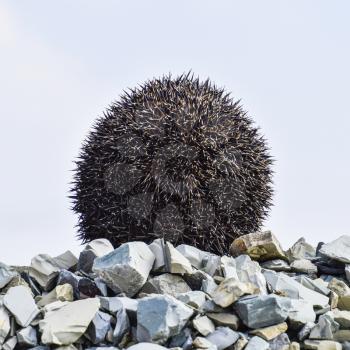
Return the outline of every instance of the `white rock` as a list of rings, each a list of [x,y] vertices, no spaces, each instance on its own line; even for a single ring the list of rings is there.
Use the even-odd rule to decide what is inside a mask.
[[[113,251],[114,249],[113,245],[111,244],[109,240],[101,238],[102,239],[96,239],[90,242],[85,246],[84,250],[80,253],[78,265],[78,269],[82,270],[88,273],[91,271],[93,264],[95,258],[103,256]]]
[[[322,246],[319,252],[324,255],[332,259],[343,262],[349,264],[350,262],[350,236],[346,235],[342,235],[344,236],[341,236],[335,240]]]
[[[166,350],[168,349],[164,347],[156,344],[150,343],[142,342],[127,348],[129,350]]]
[[[190,261],[186,258],[176,249],[174,247],[170,242],[166,242],[165,246],[166,258],[166,265],[167,269],[170,273],[179,274],[192,274],[193,270]]]
[[[185,257],[189,260],[192,265],[198,269],[202,269],[202,263],[204,256],[205,258],[205,253],[196,247],[184,244],[179,245],[175,248]]]
[[[325,314],[320,316],[318,322],[314,328],[311,331],[309,338],[312,339],[317,339],[332,340],[333,338],[333,333],[335,333],[339,328],[339,324],[336,322],[334,320],[329,314]]]
[[[316,274],[317,272],[317,266],[313,264],[310,260],[306,259],[296,259],[298,260],[294,260],[290,265],[290,266],[294,271],[303,273],[312,274]]]
[[[291,262],[298,259],[308,259],[312,258],[316,256],[316,250],[314,247],[307,243],[304,237],[301,237],[286,253],[287,256],[290,262]]]
[[[234,278],[238,280],[238,276],[236,266],[236,261],[234,258],[226,256],[222,256],[220,259],[220,266],[224,277],[227,278]]]
[[[328,305],[329,301],[329,298],[321,294],[307,288],[302,285],[296,281],[292,278],[283,273],[277,273],[273,271],[267,270],[263,272],[267,281],[272,287],[275,290],[282,292],[287,296],[292,299],[300,299],[305,300],[311,303],[315,307],[322,308]]]
[[[256,286],[260,294],[267,294],[266,284],[266,280],[263,274],[262,274],[260,265],[256,261],[252,261],[248,255],[241,255],[235,259],[236,265],[236,269],[239,280],[244,283],[248,283],[249,282]]]
[[[9,315],[5,307],[1,306],[0,307],[0,349],[1,347],[1,346],[4,342],[6,338],[10,331],[10,322]]]
[[[314,311],[313,306],[310,302],[304,300],[292,299],[291,300],[291,309],[288,316],[289,321],[292,328],[298,328],[303,325],[309,322],[314,322],[316,319],[316,315]]]
[[[95,259],[93,266],[93,271],[97,273],[100,278],[113,290],[117,292],[123,291],[128,296],[132,296],[136,294],[145,283],[154,263],[155,257],[154,255],[147,245],[143,242],[135,242],[122,243],[122,245],[110,253],[104,256]]]
[[[17,338],[18,337],[14,336],[10,338],[3,344],[3,345],[1,349],[4,350],[14,350],[17,344]]]
[[[227,348],[234,344],[239,338],[239,333],[234,331],[228,327],[217,327],[215,331],[209,334],[206,338],[208,340],[212,343],[216,345],[218,350],[222,350]]]
[[[15,318],[18,324],[23,327],[27,327],[34,319],[40,312],[36,305],[34,300],[30,291],[27,287],[21,286],[17,286],[15,287],[11,287],[6,294],[3,301],[5,306],[11,313]]]
[[[137,315],[137,340],[140,342],[152,342],[160,344],[164,344],[168,338],[179,333],[193,314],[193,310],[173,297],[166,295],[158,295],[154,294],[154,295],[140,299],[138,304]]]
[[[197,317],[192,320],[193,327],[201,334],[204,336],[206,336],[215,331],[215,326],[213,322],[206,316],[199,316],[201,317]]]
[[[41,338],[42,344],[68,345],[73,343],[79,339],[85,332],[88,326],[94,317],[99,308],[100,303],[98,298],[87,298],[89,299],[80,300],[72,302],[68,302],[63,306],[57,310],[46,312],[44,319],[39,322],[39,327],[42,334]]]
[[[160,238],[156,239],[150,244],[148,246],[154,255],[155,256],[155,260],[152,269],[154,271],[160,272],[165,270],[165,244],[164,239]]]
[[[267,342],[263,339],[258,336],[253,336],[249,341],[246,347],[245,346],[245,350],[268,350],[269,348],[269,343]]]
[[[205,338],[203,337],[197,336],[194,340],[192,346],[193,344],[194,349],[212,350],[216,350],[218,349],[217,346]]]

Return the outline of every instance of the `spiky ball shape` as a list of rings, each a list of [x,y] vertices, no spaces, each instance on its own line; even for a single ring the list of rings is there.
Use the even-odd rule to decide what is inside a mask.
[[[221,254],[227,253],[230,244],[235,237],[258,230],[270,207],[272,194],[271,177],[271,158],[265,141],[238,102],[233,101],[230,96],[207,80],[202,82],[188,74],[175,78],[167,76],[149,81],[142,86],[124,93],[120,100],[112,103],[97,122],[85,141],[78,161],[73,186],[73,208],[79,215],[79,236],[85,242],[98,238],[108,238],[115,247],[127,241],[140,240],[149,242],[160,236],[175,244],[186,243],[211,252]]]

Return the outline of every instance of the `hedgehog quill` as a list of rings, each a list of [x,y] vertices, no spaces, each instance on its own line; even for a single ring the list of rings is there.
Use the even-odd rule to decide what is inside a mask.
[[[202,81],[190,74],[184,74],[178,77],[166,76],[148,81],[143,85],[124,93],[119,100],[112,103],[97,121],[83,144],[76,166],[72,190],[73,210],[79,215],[78,234],[84,243],[99,238],[107,238],[116,247],[125,242],[139,240],[149,242],[160,236],[175,244],[189,244],[204,250],[219,254],[227,253],[233,238],[259,230],[272,204],[272,161],[266,141],[238,101],[234,101],[223,89],[217,87],[208,80]]]

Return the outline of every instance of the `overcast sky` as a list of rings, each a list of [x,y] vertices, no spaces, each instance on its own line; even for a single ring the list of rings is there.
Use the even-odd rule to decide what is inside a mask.
[[[73,161],[78,154],[81,143],[94,121],[111,101],[118,98],[124,89],[165,73],[178,74],[190,70],[203,79],[209,77],[218,85],[226,88],[235,98],[239,98],[268,140],[275,160],[275,187],[274,206],[265,226],[275,233],[286,249],[302,235],[314,245],[320,240],[329,241],[342,234],[350,234],[350,167],[349,162],[350,140],[350,91],[350,1],[301,0],[211,1],[204,0],[146,1],[33,0],[29,1],[0,1],[0,167],[0,260],[9,264],[28,264],[33,255],[44,252],[55,256],[69,248],[78,253],[81,248],[75,236],[77,218],[72,214],[67,196],[72,178]]]

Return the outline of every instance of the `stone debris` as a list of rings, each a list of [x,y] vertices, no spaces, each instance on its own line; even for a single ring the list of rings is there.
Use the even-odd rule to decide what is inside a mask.
[[[231,256],[219,256],[185,244],[175,246],[159,238],[148,244],[141,242],[128,242],[114,249],[107,239],[99,239],[88,243],[77,258],[69,251],[55,257],[43,253],[34,257],[30,266],[10,266],[0,263],[0,349],[7,350],[27,349],[38,350],[62,349],[67,350],[159,350],[163,349],[180,350],[251,350],[350,349],[350,236],[343,236],[330,243],[320,243],[316,249],[301,238],[285,253],[276,237],[268,231],[241,236],[231,244]]]

